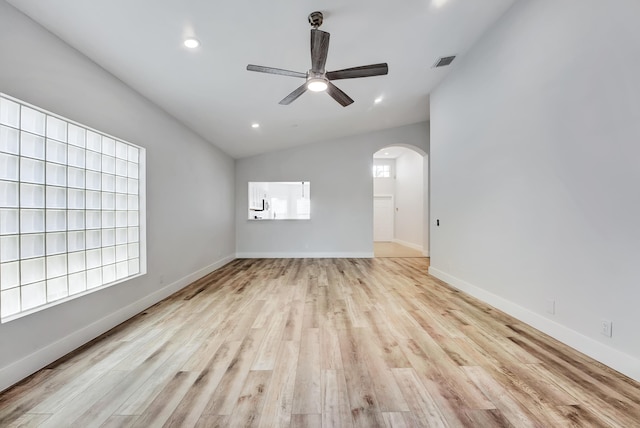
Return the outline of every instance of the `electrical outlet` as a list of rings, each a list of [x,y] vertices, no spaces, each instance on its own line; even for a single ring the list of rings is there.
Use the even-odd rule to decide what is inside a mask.
[[[551,299],[546,299],[546,312],[550,314],[555,314],[555,300]]]
[[[601,334],[608,337],[612,337],[612,321],[604,319],[601,319],[600,330]]]

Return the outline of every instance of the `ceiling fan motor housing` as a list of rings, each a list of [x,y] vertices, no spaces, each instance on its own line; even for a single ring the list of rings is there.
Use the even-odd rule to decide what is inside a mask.
[[[309,70],[307,73],[307,80],[312,79],[325,79],[326,81],[325,73],[320,72],[316,72],[312,70]]]
[[[322,12],[316,11],[314,12],[313,12],[309,15],[308,20],[312,27],[316,29],[322,25],[323,21],[323,16]]]

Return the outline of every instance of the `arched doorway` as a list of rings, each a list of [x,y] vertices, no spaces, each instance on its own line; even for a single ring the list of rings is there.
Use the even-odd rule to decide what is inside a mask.
[[[401,146],[388,146],[373,154],[373,174],[374,180],[373,193],[374,253],[375,257],[428,257],[428,191],[427,180],[428,175],[426,154],[413,147]]]

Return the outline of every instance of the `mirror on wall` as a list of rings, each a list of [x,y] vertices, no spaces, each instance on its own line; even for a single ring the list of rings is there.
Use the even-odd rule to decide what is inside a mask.
[[[299,181],[295,182],[248,182],[248,219],[253,220],[302,220],[311,218],[310,207],[310,182],[306,181]]]

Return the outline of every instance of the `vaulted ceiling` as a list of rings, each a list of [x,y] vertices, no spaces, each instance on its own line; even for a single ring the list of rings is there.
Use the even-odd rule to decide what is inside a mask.
[[[383,0],[254,1],[238,0],[224,2],[199,0],[6,0],[11,4],[231,156],[239,158],[298,145],[429,120],[429,94],[456,65],[437,69],[432,67],[438,56],[463,55],[473,44],[506,10],[515,0],[405,0],[398,2]],[[306,72],[310,67],[310,26],[306,17],[314,10],[323,11],[324,22],[320,29],[331,33],[326,69],[331,70],[382,62],[389,64],[389,75],[336,81],[336,85],[356,101],[350,106],[342,107],[325,93],[306,93],[288,106],[278,105],[279,101],[303,82],[296,78],[251,72],[245,70],[248,63]],[[182,42],[188,37],[196,37],[202,43],[197,49],[187,49]]]

